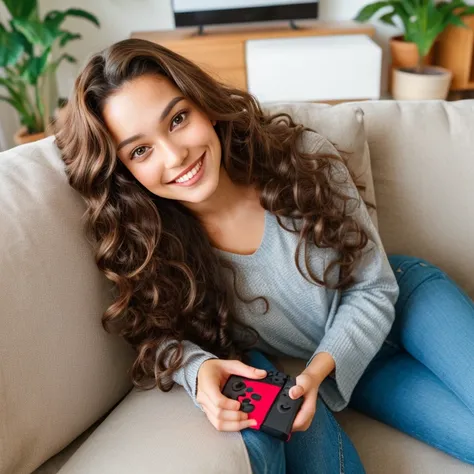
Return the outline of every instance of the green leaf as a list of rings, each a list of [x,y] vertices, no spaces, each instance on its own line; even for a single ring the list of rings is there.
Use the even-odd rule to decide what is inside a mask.
[[[474,15],[474,6],[467,6],[460,15],[461,16]]]
[[[396,14],[397,15],[398,15],[402,22],[404,26],[406,34],[407,32],[408,34],[412,24],[410,21],[410,17],[409,15],[400,3],[399,1],[392,1],[391,4]]]
[[[42,23],[38,21],[33,21],[22,19],[16,19],[18,20],[13,20],[13,22],[18,31],[22,33],[29,42],[35,45],[39,45],[45,48],[50,47],[58,35],[58,34],[54,29],[52,30]]]
[[[84,10],[80,9],[69,9],[64,12],[65,16],[71,16],[80,17],[89,21],[93,23],[98,27],[100,27],[100,25],[99,21],[96,16]]]
[[[13,18],[33,18],[37,13],[37,0],[3,0],[3,2],[7,8]]]
[[[464,23],[460,17],[454,14],[451,14],[448,18],[448,22],[453,25],[464,28],[468,28],[468,26]]]
[[[416,5],[410,0],[400,0],[400,3],[402,7],[409,16],[412,16],[417,15]]]
[[[5,96],[0,95],[0,101],[3,101],[8,103],[13,107],[18,110],[17,108],[17,104],[16,103],[12,98]]]
[[[33,85],[37,84],[39,78],[45,71],[47,67],[48,57],[51,52],[50,47],[44,51],[42,55],[38,57],[33,57],[28,61],[27,66],[24,70],[22,76],[27,80],[29,84]]]
[[[369,20],[380,10],[385,7],[389,6],[390,2],[386,1],[378,1],[367,5],[359,11],[354,20],[360,22],[365,22]]]
[[[382,22],[389,25],[393,26],[397,26],[395,22],[393,20],[394,15],[395,17],[395,12],[393,11],[383,15],[378,19]]]
[[[64,31],[60,39],[60,46],[63,47],[69,42],[73,40],[80,39],[82,38],[82,35],[78,34],[75,34],[68,31]]]
[[[19,60],[24,52],[24,48],[22,42],[18,40],[18,39],[15,33],[7,31],[2,27],[0,30],[0,67],[5,67],[16,64]]]
[[[10,26],[12,30],[12,34],[14,34],[15,41],[17,41],[22,44],[23,47],[26,54],[31,55],[33,54],[33,47],[32,43],[27,40],[27,39],[16,27],[13,20],[10,21]]]
[[[62,54],[59,58],[50,65],[51,71],[51,72],[55,72],[59,66],[62,61],[65,60],[71,63],[75,63],[77,62],[76,58],[68,54]]]

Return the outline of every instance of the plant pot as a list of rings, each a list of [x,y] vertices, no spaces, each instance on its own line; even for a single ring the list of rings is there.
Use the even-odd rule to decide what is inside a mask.
[[[36,141],[45,138],[46,134],[43,132],[36,133],[32,134],[29,134],[26,127],[22,127],[15,133],[14,138],[14,142],[18,145],[19,145]]]
[[[415,43],[405,41],[403,35],[390,38],[390,45],[392,60],[392,68],[407,68],[416,67],[418,64],[419,55],[417,47]],[[423,61],[423,65],[429,65],[433,64],[434,58],[434,47],[430,51]]]
[[[391,72],[389,75],[389,81],[388,88],[393,96],[393,86],[392,84],[393,70],[397,68],[413,68],[418,65],[419,55],[418,49],[415,43],[405,41],[403,35],[395,36],[390,39],[391,59],[392,57],[391,68]],[[430,51],[423,61],[423,66],[432,65],[434,62],[434,47]]]
[[[417,73],[414,68],[394,69],[392,77],[392,94],[394,99],[399,100],[434,100],[438,99],[445,100],[449,92],[449,88],[452,77],[451,71],[440,67],[429,66],[424,69],[423,73]]]

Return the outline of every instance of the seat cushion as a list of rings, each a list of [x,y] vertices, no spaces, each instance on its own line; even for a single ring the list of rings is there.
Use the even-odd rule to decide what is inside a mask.
[[[192,474],[251,474],[247,453],[241,437],[238,433],[220,433],[215,430],[202,412],[196,408],[182,388],[176,385],[170,393],[132,391],[125,399],[83,444],[77,450],[77,443],[73,443],[70,449],[76,451],[62,469],[63,459],[54,459],[34,474],[74,474],[127,474],[134,471],[142,474],[186,472]],[[474,474],[474,466],[468,465],[397,430],[350,409],[336,414],[336,418],[354,443],[359,453],[367,474],[444,474],[448,473],[465,474]],[[275,365],[281,370],[295,376],[304,370],[305,362],[296,358],[271,358]],[[63,457],[70,457],[64,452]]]
[[[204,413],[195,406],[183,388],[175,385],[171,392],[165,393],[158,390],[143,391],[133,390],[79,448],[59,472],[63,474],[128,474],[132,473],[149,474],[175,474],[181,472],[189,474],[251,474],[249,459],[242,438],[238,432],[219,432],[210,423]]]

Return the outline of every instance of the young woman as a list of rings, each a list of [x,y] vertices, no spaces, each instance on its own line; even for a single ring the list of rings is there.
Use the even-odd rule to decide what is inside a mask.
[[[115,285],[116,299],[103,316],[104,327],[123,336],[138,352],[131,374],[136,387],[170,390],[174,383],[181,384],[217,430],[241,431],[255,473],[361,473],[365,471],[354,447],[331,414],[351,404],[355,408],[469,462],[474,463],[474,415],[474,385],[470,362],[474,355],[469,342],[474,340],[474,310],[472,302],[440,270],[421,260],[399,256],[387,259],[378,235],[340,154],[317,134],[292,121],[288,115],[266,116],[254,98],[245,92],[220,84],[186,59],[156,44],[139,40],[125,40],[92,57],[76,81],[66,118],[56,134],[70,183],[87,201],[86,232],[95,249],[96,264]],[[259,379],[274,368],[265,355],[298,357],[308,361],[289,396],[305,400],[293,426],[294,433],[288,444],[249,428],[254,424],[235,402],[220,393],[230,373]]]

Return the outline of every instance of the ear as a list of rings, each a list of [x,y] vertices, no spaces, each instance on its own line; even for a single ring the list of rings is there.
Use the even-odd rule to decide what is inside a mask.
[[[211,125],[216,126],[217,122],[218,121],[214,120],[210,122],[213,124]]]

